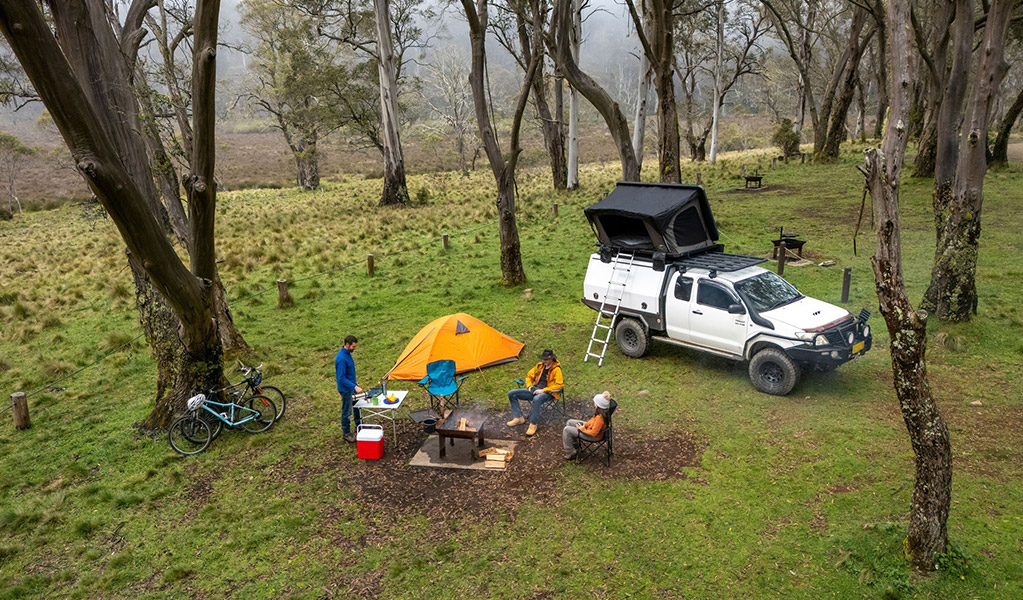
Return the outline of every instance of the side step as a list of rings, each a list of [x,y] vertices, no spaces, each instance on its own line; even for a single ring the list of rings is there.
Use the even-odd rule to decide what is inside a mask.
[[[651,339],[669,344],[715,355],[716,356],[737,361],[745,361],[743,356],[729,353],[703,346],[695,344],[684,342],[663,336],[651,336]]]

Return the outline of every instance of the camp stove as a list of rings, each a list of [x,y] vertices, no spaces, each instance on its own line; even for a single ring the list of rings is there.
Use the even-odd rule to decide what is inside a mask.
[[[478,458],[478,450],[484,446],[484,416],[472,413],[471,411],[455,409],[450,412],[445,420],[436,426],[436,430],[439,440],[439,457],[445,457],[446,453],[445,440],[450,440],[450,444],[454,445],[454,438],[471,439],[475,444],[472,453],[474,458]]]

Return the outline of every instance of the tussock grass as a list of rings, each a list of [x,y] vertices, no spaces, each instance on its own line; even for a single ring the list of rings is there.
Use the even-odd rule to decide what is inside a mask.
[[[593,239],[581,210],[613,188],[617,168],[584,165],[578,192],[550,192],[546,167],[523,170],[519,182],[519,227],[528,284],[511,290],[500,287],[493,184],[487,171],[409,176],[410,191],[427,197],[413,209],[377,207],[379,181],[351,177],[325,183],[322,193],[269,189],[221,193],[217,221],[220,267],[236,320],[271,382],[289,393],[289,416],[262,437],[225,433],[205,455],[181,461],[162,438],[141,435],[131,427],[148,412],[154,390],[153,362],[141,341],[66,382],[30,398],[33,428],[22,433],[0,425],[0,597],[116,598],[204,596],[257,598],[342,596],[372,586],[382,598],[479,597],[741,597],[1009,597],[1021,585],[1017,541],[1023,537],[1023,491],[1016,483],[1023,454],[1017,399],[1023,396],[1018,333],[1023,266],[1014,204],[1023,175],[1015,166],[988,176],[980,264],[980,316],[969,324],[932,323],[928,370],[951,429],[957,464],[950,534],[956,545],[939,572],[928,578],[910,577],[902,552],[912,481],[911,455],[891,387],[885,325],[874,315],[875,350],[830,374],[808,374],[788,398],[767,397],[752,391],[743,367],[662,344],[641,360],[627,360],[612,347],[602,369],[581,361],[594,314],[577,301]],[[415,331],[437,315],[467,311],[526,344],[525,359],[550,346],[561,355],[572,399],[612,388],[622,407],[616,418],[624,453],[631,440],[686,429],[706,448],[698,466],[682,468],[679,478],[655,482],[623,481],[614,467],[555,465],[557,502],[541,506],[529,500],[492,523],[457,516],[441,524],[357,497],[353,452],[338,437],[331,365],[342,336],[359,335],[358,370],[365,383],[384,374]],[[0,395],[39,387],[137,336],[131,280],[115,229],[78,206],[66,205],[0,224],[0,262],[5,265],[0,300]],[[721,155],[718,166],[683,164],[684,181],[701,172],[727,250],[766,256],[778,225],[804,234],[814,261],[834,258],[837,268],[787,267],[785,276],[810,295],[837,303],[843,266],[853,267],[852,310],[876,307],[869,262],[874,236],[866,226],[853,257],[850,242],[861,191],[859,144],[835,164],[770,166],[771,151]],[[906,180],[903,199],[905,275],[912,299],[920,298],[929,276],[934,241],[928,183]],[[505,410],[505,392],[529,360],[470,375],[462,400]],[[767,175],[763,192],[735,192],[743,164]],[[293,280],[294,308],[277,310],[275,279]],[[375,254],[376,276],[365,274],[368,253]],[[655,178],[656,161],[648,160],[644,178]],[[442,233],[452,236],[448,252],[439,248]]]

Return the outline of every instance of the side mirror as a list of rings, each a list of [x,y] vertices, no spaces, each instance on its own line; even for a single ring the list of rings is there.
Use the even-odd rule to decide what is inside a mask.
[[[745,314],[746,310],[742,304],[731,304],[728,309],[728,314]]]

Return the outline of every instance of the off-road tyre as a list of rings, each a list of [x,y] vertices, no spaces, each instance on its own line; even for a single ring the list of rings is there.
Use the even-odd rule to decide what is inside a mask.
[[[615,340],[622,353],[629,357],[638,358],[646,354],[650,340],[649,335],[642,323],[635,319],[631,318],[622,318],[615,327]]]
[[[766,348],[753,356],[749,364],[749,376],[754,387],[760,392],[772,395],[783,396],[788,394],[794,387],[800,378],[801,372],[799,365],[782,351],[776,348]]]

